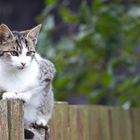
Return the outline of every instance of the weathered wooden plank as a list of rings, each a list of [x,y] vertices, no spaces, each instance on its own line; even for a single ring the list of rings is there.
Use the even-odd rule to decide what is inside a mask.
[[[113,108],[110,110],[111,112],[110,111],[111,115],[111,127],[112,133],[111,131],[112,136],[112,140],[133,140],[132,131],[131,118],[129,110],[125,110],[120,108]]]
[[[69,108],[69,140],[80,140],[81,137],[79,133],[78,126],[78,122],[77,124],[78,119],[77,114],[78,107],[75,105],[70,105]]]
[[[98,120],[97,111],[95,108],[96,107],[91,106],[90,105],[88,110],[89,112],[89,139],[92,140],[96,140],[95,138],[96,136],[97,140],[100,140],[99,139],[99,130],[98,132],[99,128]]]
[[[22,140],[24,139],[24,135],[23,130],[24,130],[23,117],[23,107],[21,102],[16,100],[11,100],[9,101],[8,102],[8,122],[9,132],[9,136],[10,140]]]
[[[7,106],[7,101],[5,101],[1,100],[0,103],[0,140],[9,140],[8,127],[8,116],[7,111],[8,113]]]
[[[76,108],[78,108],[77,112],[78,110],[77,115],[77,122],[79,134],[79,139],[82,140],[89,140],[89,125],[88,112],[89,114],[88,110],[88,106],[81,105]]]
[[[50,122],[50,140],[68,140],[68,104],[65,102],[57,102],[55,106],[54,113]]]
[[[101,136],[101,140],[104,140],[102,139],[107,140],[111,140],[110,130],[110,126],[109,113],[108,107],[106,107],[100,106],[99,109],[99,116],[100,126]]]
[[[140,140],[140,109],[132,109],[131,112],[132,119],[133,131],[132,130],[133,134],[133,139],[136,140]]]
[[[111,140],[110,130],[110,126],[108,109],[107,107],[97,106],[90,106],[89,109],[89,134],[90,140],[92,139],[95,140]]]

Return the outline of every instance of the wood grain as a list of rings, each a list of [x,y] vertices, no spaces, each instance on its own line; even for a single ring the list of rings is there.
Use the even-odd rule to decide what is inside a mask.
[[[10,140],[23,140],[24,138],[23,132],[24,128],[23,119],[23,111],[22,102],[15,100],[11,100],[7,102],[8,104],[8,122],[9,132],[9,136]]]
[[[112,128],[111,126],[112,130],[112,140],[133,140],[132,128],[131,119],[130,113],[129,110],[124,110],[120,108],[112,108],[111,111],[111,120],[109,121],[112,121]]]
[[[54,111],[50,124],[50,140],[68,140],[68,104],[65,102],[60,102],[56,103]]]
[[[140,140],[140,109],[133,109],[125,110],[119,107],[106,107],[102,106],[82,105],[68,105],[68,103],[64,102],[56,102],[54,110],[53,115],[49,124],[50,126],[50,139],[48,140]],[[24,140],[24,134],[23,129],[24,131],[23,116],[23,104],[19,101],[14,100],[8,101],[2,101],[4,100],[0,101],[0,140]],[[44,130],[38,131],[39,130],[34,130],[34,131],[38,137],[34,138],[34,140],[45,140],[45,135]],[[39,132],[42,135],[38,135]]]
[[[0,140],[9,140],[9,134],[8,131],[9,133],[8,126],[8,114],[7,101],[0,101]]]

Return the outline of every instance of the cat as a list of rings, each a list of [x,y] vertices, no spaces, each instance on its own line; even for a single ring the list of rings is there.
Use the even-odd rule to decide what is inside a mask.
[[[26,129],[30,128],[34,124],[40,126],[46,127],[51,117],[53,111],[54,103],[54,98],[52,86],[52,81],[56,72],[54,64],[50,60],[44,59],[36,52],[36,48],[39,34],[41,29],[41,24],[29,30],[21,31],[11,31],[7,25],[1,23],[0,28],[0,95],[3,100],[12,99],[18,99],[24,101],[24,124]]]

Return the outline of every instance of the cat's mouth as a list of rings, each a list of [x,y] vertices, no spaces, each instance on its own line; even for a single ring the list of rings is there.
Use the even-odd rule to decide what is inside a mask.
[[[17,67],[20,71],[21,70],[25,69],[25,66],[19,66]]]

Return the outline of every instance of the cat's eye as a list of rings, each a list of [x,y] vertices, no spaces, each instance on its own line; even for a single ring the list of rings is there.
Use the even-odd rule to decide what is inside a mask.
[[[19,55],[17,51],[10,51],[10,54],[13,56],[18,56]]]
[[[26,53],[26,56],[31,56],[36,52],[30,51]]]

